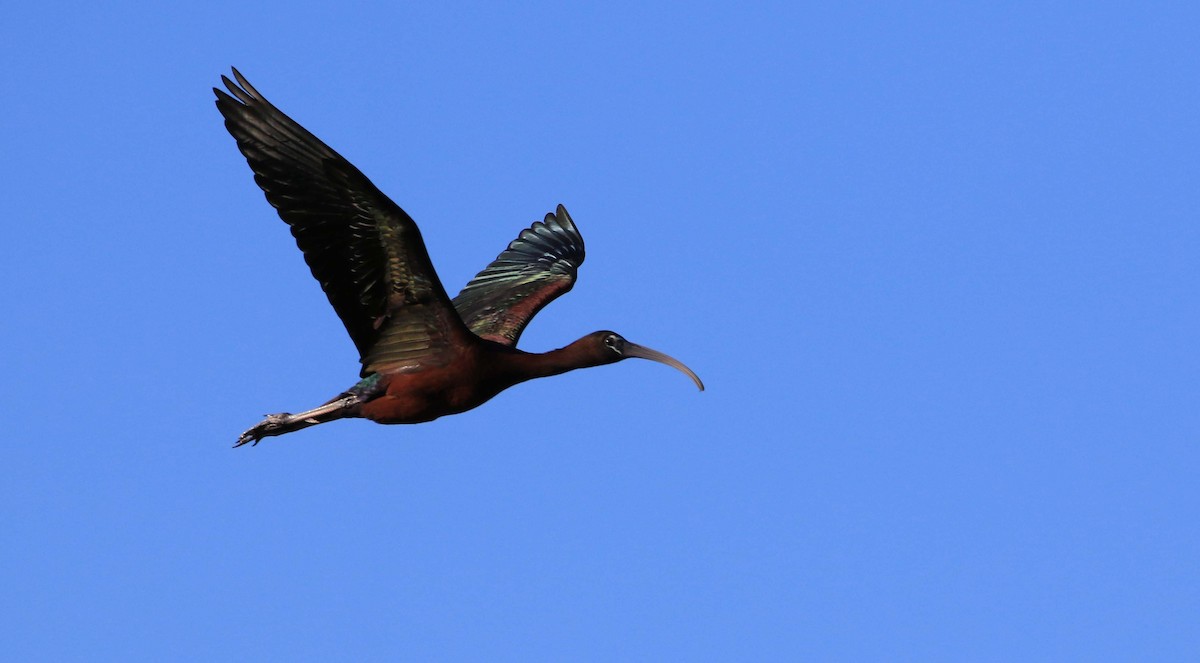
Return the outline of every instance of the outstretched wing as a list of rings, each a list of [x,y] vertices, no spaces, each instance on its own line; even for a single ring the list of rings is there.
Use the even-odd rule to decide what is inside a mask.
[[[470,337],[438,278],[414,220],[373,185],[358,169],[266,100],[236,69],[232,70],[237,84],[222,76],[228,92],[214,88],[218,108],[270,204],[287,223],[310,268],[357,347],[363,367],[362,373],[403,371],[446,362],[453,344]]]
[[[514,347],[522,332],[534,315],[553,300],[571,289],[576,281],[578,268],[586,258],[583,240],[565,208],[560,204],[555,213],[548,213],[543,221],[537,222],[524,231],[487,267],[472,279],[452,302],[463,321],[477,336]]]

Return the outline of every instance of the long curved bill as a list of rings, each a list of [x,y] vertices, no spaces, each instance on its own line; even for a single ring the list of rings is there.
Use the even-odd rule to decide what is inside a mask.
[[[641,358],[665,364],[682,372],[692,379],[701,392],[705,389],[701,380],[693,371],[681,362],[661,352],[626,341],[622,354],[627,357]]]

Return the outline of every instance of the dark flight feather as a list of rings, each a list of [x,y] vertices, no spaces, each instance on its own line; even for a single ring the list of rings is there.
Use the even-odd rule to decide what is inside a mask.
[[[437,276],[415,222],[350,163],[270,103],[235,69],[236,83],[222,76],[228,92],[214,88],[218,107],[266,198],[288,225],[309,266],[358,349],[364,377],[373,372],[400,372],[444,363],[455,345],[468,333]]]
[[[477,336],[510,346],[515,346],[522,332],[535,314],[556,298],[569,291],[575,283],[578,269],[586,257],[583,240],[565,208],[560,204],[555,211],[522,232],[496,259],[470,281],[452,302],[464,322]]]

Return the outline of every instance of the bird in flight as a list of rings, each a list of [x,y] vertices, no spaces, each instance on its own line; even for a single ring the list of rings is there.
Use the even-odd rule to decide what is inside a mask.
[[[583,239],[563,205],[523,232],[451,300],[436,273],[415,222],[353,165],[269,102],[234,68],[234,80],[221,76],[226,90],[215,88],[216,104],[267,199],[285,223],[360,354],[361,381],[324,404],[304,412],[272,414],[240,435],[235,447],[341,418],[361,417],[385,424],[424,422],[477,407],[505,389],[523,381],[633,358],[649,359],[683,371],[703,391],[703,383],[691,369],[666,354],[632,343],[612,331],[595,331],[562,348],[543,353],[528,353],[515,347],[522,332],[536,312],[572,288],[585,255]]]

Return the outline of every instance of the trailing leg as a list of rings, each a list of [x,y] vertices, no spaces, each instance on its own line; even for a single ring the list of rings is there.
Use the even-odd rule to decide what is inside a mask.
[[[358,394],[345,393],[323,405],[307,411],[296,414],[284,413],[268,415],[265,419],[243,433],[239,437],[235,447],[250,443],[255,446],[258,441],[266,437],[280,435],[341,418],[357,416],[357,406],[360,402]]]
[[[349,389],[319,407],[296,414],[284,413],[269,415],[262,421],[243,433],[235,444],[235,448],[248,443],[255,445],[263,438],[280,435],[337,419],[361,416],[359,406],[371,400],[386,391],[386,385],[379,374],[371,374]]]

